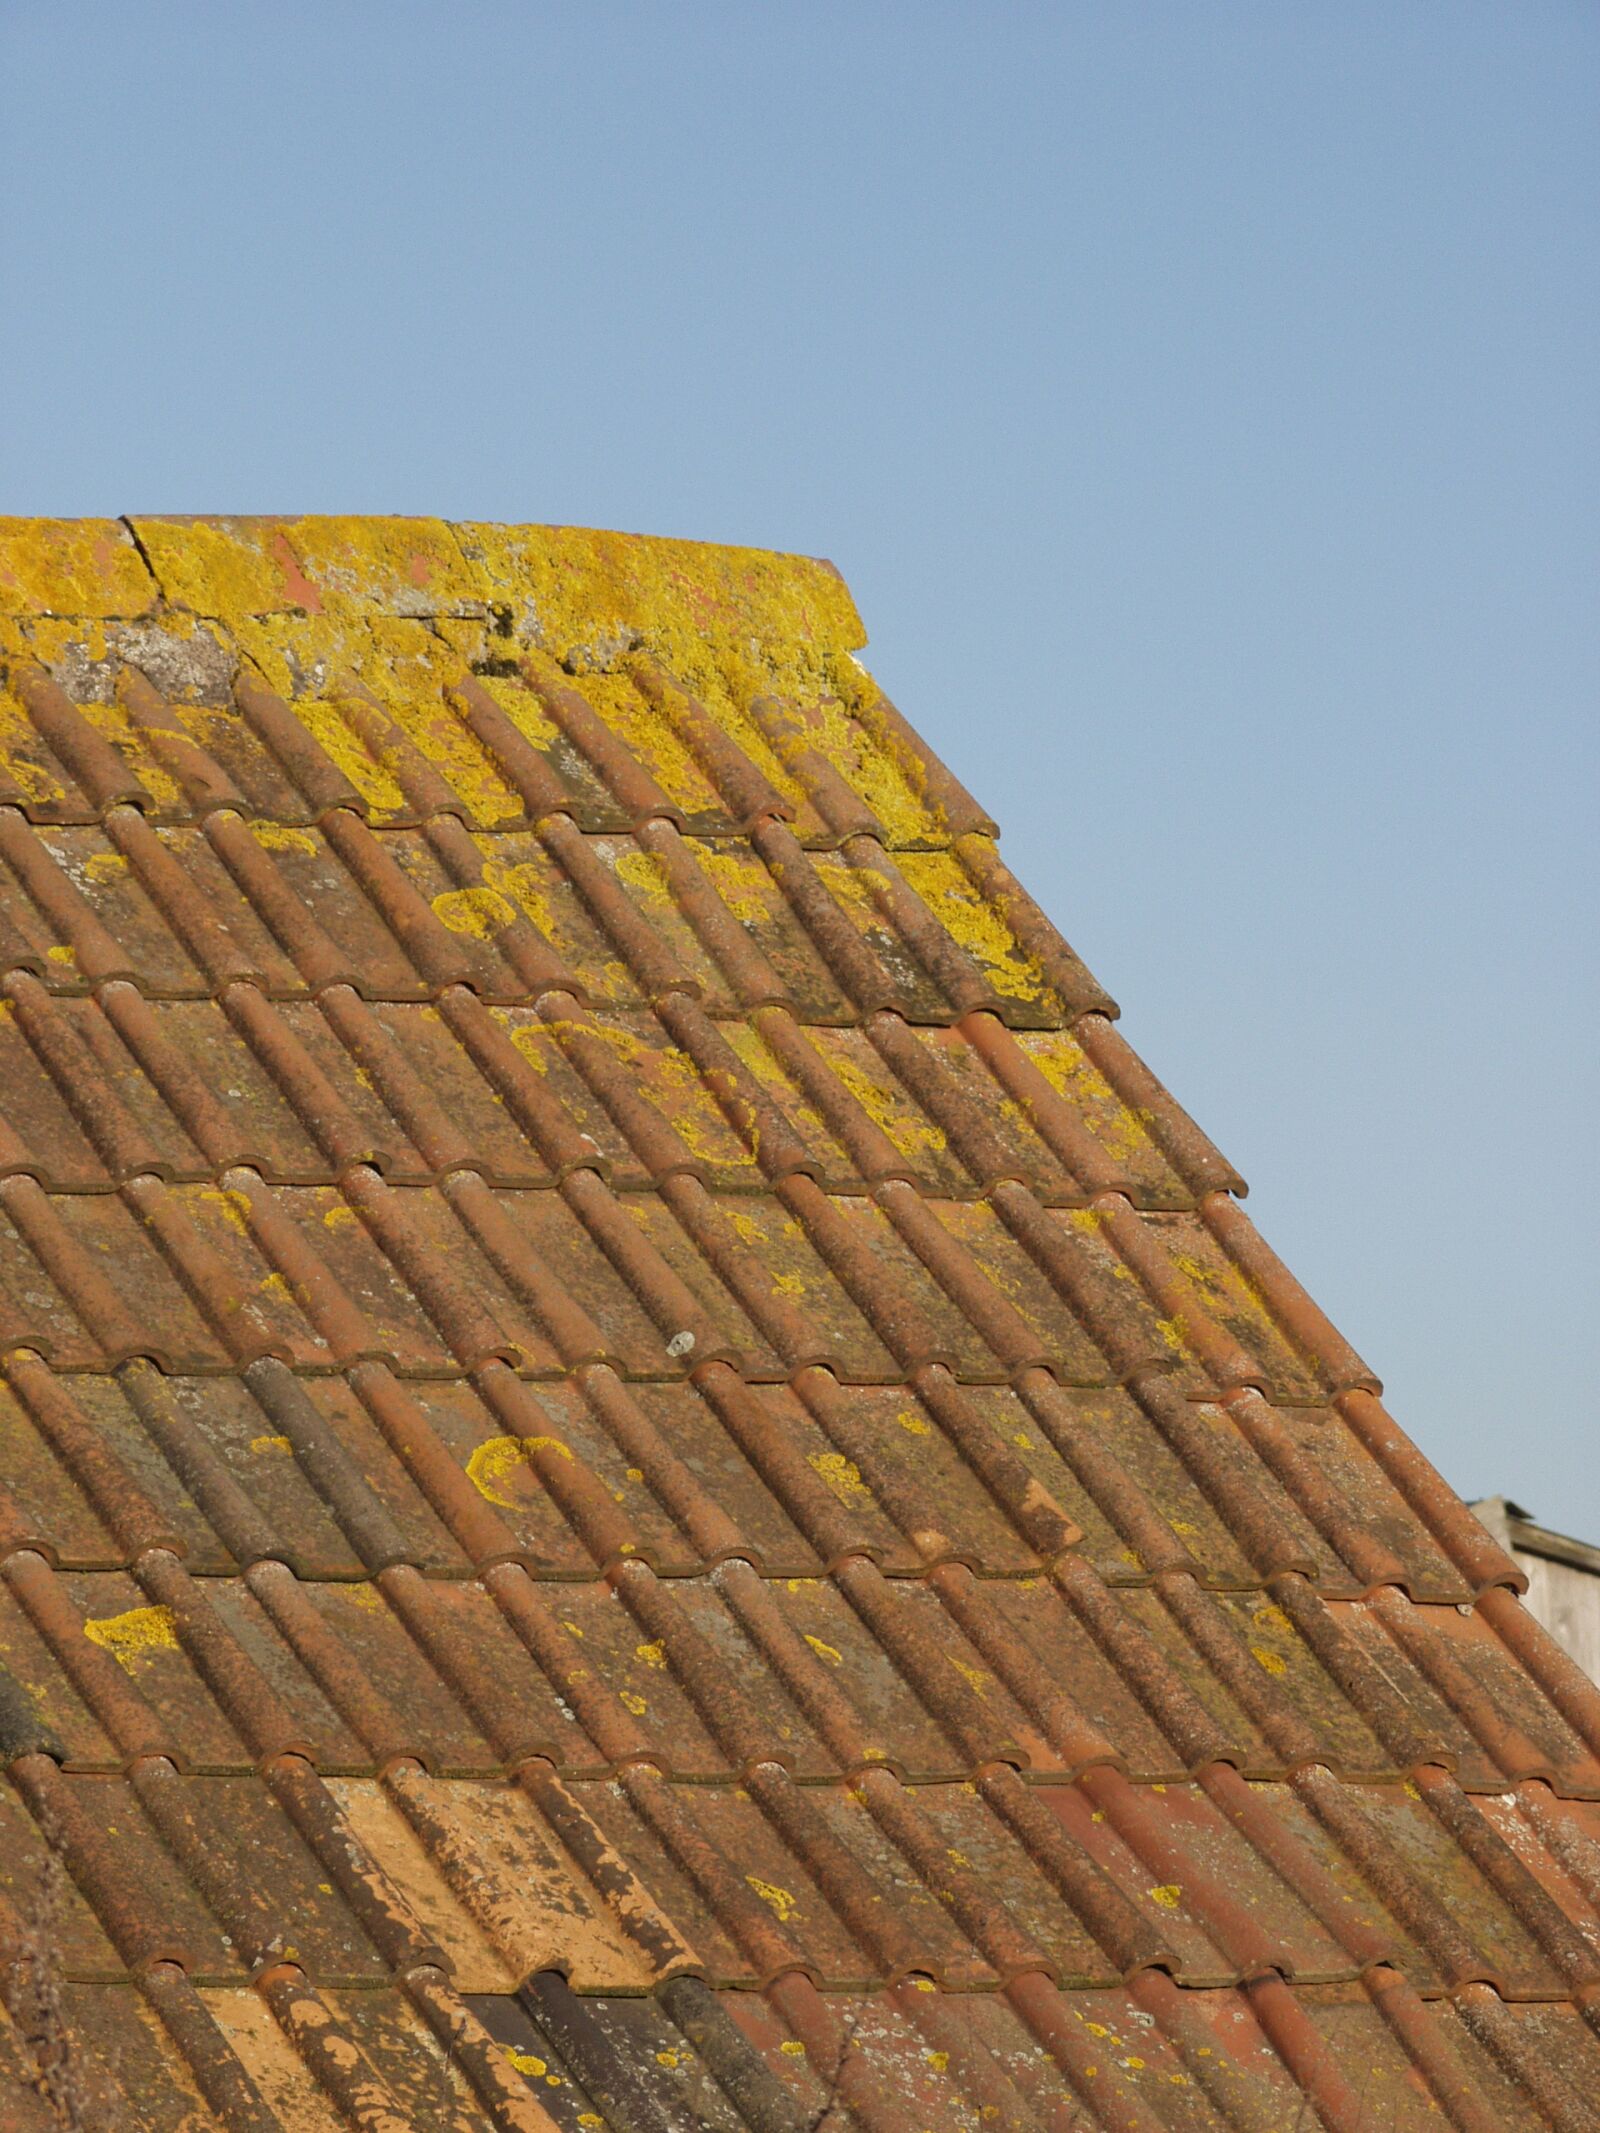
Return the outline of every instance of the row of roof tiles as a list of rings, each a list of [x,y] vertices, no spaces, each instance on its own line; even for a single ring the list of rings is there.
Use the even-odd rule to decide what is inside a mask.
[[[1505,2006],[1487,1986],[1468,1986],[1456,2000],[1422,2002],[1383,1969],[1360,1984],[1175,1993],[1149,1972],[1132,1989],[1063,1992],[1037,1976],[1008,1993],[949,1995],[910,1981],[874,1996],[822,1992],[794,1974],[765,1993],[715,1993],[687,1979],[644,1997],[575,1996],[558,1973],[542,1973],[522,1996],[451,2001],[437,1972],[419,1968],[400,1988],[313,1990],[290,1965],[266,1973],[258,1987],[190,1987],[176,1966],[156,1966],[136,1990],[67,1984],[59,1993],[64,2026],[88,2058],[119,2068],[124,2096],[153,2106],[139,2121],[153,2133],[278,2133],[416,2132],[480,2133],[488,2114],[515,2133],[682,2133],[836,2133],[937,2125],[961,2133],[1073,2133],[1102,2124],[1126,2133],[1297,2133],[1309,2094],[1356,2125],[1377,2097],[1392,2133],[1436,2133],[1440,2090],[1472,2133],[1515,2133],[1534,2125],[1584,2133],[1599,2062],[1592,2037],[1569,2003]],[[18,2133],[56,2133],[62,2121],[29,2094],[26,2047],[0,2026],[0,2080]],[[122,2133],[125,2107],[107,2086],[87,2095],[96,2126]]]
[[[573,1170],[554,1192],[490,1187],[476,1172],[451,1173],[440,1186],[394,1186],[357,1164],[333,1187],[272,1186],[247,1166],[223,1169],[212,1186],[134,1176],[114,1194],[50,1194],[27,1174],[0,1181],[0,1340],[35,1345],[66,1368],[97,1368],[144,1353],[177,1371],[227,1368],[273,1354],[309,1370],[381,1358],[410,1374],[449,1374],[496,1358],[538,1372],[605,1358],[632,1375],[669,1375],[721,1355],[758,1378],[823,1363],[854,1382],[897,1379],[904,1370],[941,1365],[980,1382],[1047,1365],[1068,1385],[1160,1372],[1194,1395],[1258,1384],[1293,1404],[1372,1381],[1341,1354],[1308,1358],[1257,1296],[1247,1277],[1268,1259],[1230,1201],[1209,1199],[1198,1212],[1138,1216],[1119,1200],[1078,1210],[1044,1207],[1021,1187],[999,1185],[984,1200],[930,1201],[905,1184],[884,1183],[869,1195],[831,1194],[796,1176],[769,1197],[716,1193],[687,1176],[648,1190],[616,1192],[589,1170]]]
[[[1018,1027],[1057,1028],[1065,1013],[1106,1003],[1039,934],[1053,970],[1020,937],[1029,920],[998,874],[992,841],[971,838],[951,852],[907,857],[898,865],[871,839],[838,854],[809,854],[780,827],[756,863],[659,824],[632,838],[592,838],[555,815],[538,832],[473,837],[446,816],[417,829],[373,830],[348,810],[330,810],[313,829],[255,825],[234,811],[218,811],[200,828],[160,829],[133,808],[113,808],[99,825],[38,828],[15,809],[0,808],[0,854],[18,890],[8,900],[3,962],[63,991],[135,975],[147,993],[194,999],[242,982],[286,998],[345,984],[369,998],[428,999],[461,984],[490,999],[525,1002],[552,992],[630,1008],[676,990],[723,1014],[778,1002],[810,1021],[850,1021],[884,1007],[936,1024],[982,1009]]]
[[[475,831],[509,831],[560,810],[589,831],[625,831],[656,817],[712,839],[740,833],[759,815],[790,823],[801,844],[829,848],[859,834],[908,851],[942,849],[963,832],[993,833],[993,823],[947,776],[929,791],[902,721],[853,660],[832,660],[825,678],[837,691],[799,700],[759,694],[716,719],[646,653],[611,671],[574,676],[545,655],[480,632],[468,642],[412,622],[374,644],[342,638],[324,649],[347,661],[338,680],[280,624],[268,642],[249,624],[225,640],[201,624],[176,637],[148,627],[94,632],[94,642],[51,630],[51,645],[13,636],[9,689],[0,703],[0,796],[39,823],[91,822],[126,804],[165,824],[196,821],[222,807],[291,827],[341,807],[384,827],[453,815]],[[280,679],[293,704],[268,683],[249,653]],[[70,695],[42,659],[71,679]]]
[[[119,1767],[131,1754],[159,1753],[196,1770],[248,1769],[262,1754],[297,1750],[332,1768],[371,1769],[406,1754],[442,1771],[498,1771],[536,1754],[580,1774],[643,1757],[684,1778],[726,1777],[766,1758],[816,1782],[882,1763],[919,1781],[965,1779],[994,1756],[1046,1775],[1113,1763],[1165,1781],[1221,1758],[1262,1774],[1320,1761],[1350,1776],[1402,1775],[1432,1761],[1481,1791],[1537,1774],[1572,1795],[1600,1795],[1600,1737],[1562,1675],[1518,1631],[1515,1611],[1420,1607],[1385,1587],[1365,1601],[1328,1600],[1294,1572],[1254,1589],[1211,1594],[1184,1575],[1163,1572],[1152,1587],[1109,1588],[1075,1557],[1039,1578],[983,1579],[952,1563],[918,1578],[888,1577],[865,1556],[845,1556],[827,1577],[764,1579],[740,1556],[696,1577],[663,1577],[642,1562],[621,1563],[607,1580],[541,1580],[507,1559],[470,1578],[433,1578],[400,1559],[363,1581],[310,1581],[266,1555],[235,1577],[198,1574],[159,1543],[141,1551],[130,1570],[71,1571],[22,1543],[0,1565],[0,1663],[30,1689],[0,1727],[15,1752],[33,1743],[75,1766]],[[369,1498],[363,1540],[403,1542],[379,1501]],[[228,1703],[255,1681],[250,1708]]]
[[[558,992],[531,1008],[486,1005],[466,988],[447,988],[435,1004],[367,1001],[341,984],[304,1003],[268,1000],[252,985],[228,985],[219,1000],[151,999],[126,980],[103,980],[91,996],[60,994],[19,967],[0,980],[0,1070],[9,1093],[0,1174],[29,1174],[54,1191],[101,1191],[140,1174],[195,1180],[247,1163],[273,1183],[332,1183],[352,1164],[367,1164],[395,1183],[435,1182],[451,1170],[476,1170],[498,1184],[543,1185],[584,1166],[633,1186],[681,1173],[738,1191],[801,1172],[838,1191],[904,1178],[939,1198],[964,1198],[1009,1177],[1049,1202],[1072,1203],[1109,1191],[1149,1208],[1185,1208],[1229,1174],[1162,1091],[1142,1081],[1110,1023],[1087,1016],[1075,1030],[1012,1033],[984,1014],[951,1028],[919,1028],[888,1012],[858,1028],[804,1027],[780,1006],[726,1021],[674,995],[653,1015],[590,1011]]]
[[[398,1560],[447,1578],[513,1559],[537,1576],[583,1578],[635,1558],[679,1577],[739,1554],[770,1576],[812,1576],[856,1554],[901,1577],[951,1561],[988,1576],[1029,1576],[1070,1551],[1113,1584],[1187,1571],[1214,1588],[1254,1588],[1273,1575],[1302,1574],[1330,1597],[1356,1597],[1391,1582],[1419,1601],[1459,1605],[1515,1575],[1506,1558],[1408,1447],[1373,1395],[1354,1391],[1327,1408],[1277,1409],[1252,1389],[1223,1402],[1185,1402],[1156,1377],[1134,1387],[1067,1387],[1044,1369],[1025,1372],[1016,1386],[964,1386],[936,1366],[899,1385],[843,1387],[831,1371],[807,1367],[789,1383],[747,1383],[722,1364],[685,1378],[625,1381],[604,1364],[533,1382],[492,1360],[471,1376],[403,1380],[381,1362],[358,1363],[345,1373],[296,1377],[269,1357],[238,1378],[168,1376],[138,1360],[109,1375],[52,1372],[32,1348],[8,1356],[0,1396],[5,1536],[75,1569],[126,1566],[144,1546],[170,1546],[207,1575],[275,1556],[309,1578],[344,1579]]]
[[[537,1972],[558,1968],[578,1992],[638,1993],[681,1973],[753,1991],[797,1970],[824,1988],[866,1990],[922,1975],[949,1991],[993,1990],[1038,1975],[1066,1989],[1109,1987],[1151,1967],[1183,1987],[1210,1988],[1274,1970],[1296,1984],[1353,1980],[1383,1964],[1426,1997],[1488,1982],[1504,2000],[1594,1999],[1600,1991],[1593,1875],[1583,1868],[1598,1820],[1532,1785],[1490,1800],[1468,1798],[1437,1770],[1410,1785],[1351,1786],[1313,1769],[1280,1786],[1247,1782],[1219,1766],[1194,1785],[1141,1787],[1105,1770],[1068,1786],[1028,1785],[997,1764],[972,1784],[907,1787],[881,1770],[848,1787],[800,1787],[773,1764],[758,1765],[741,1785],[676,1786],[643,1765],[602,1781],[563,1780],[535,1761],[506,1783],[440,1779],[400,1762],[378,1780],[319,1775],[295,1755],[267,1759],[262,1778],[180,1775],[160,1756],[137,1758],[126,1777],[64,1773],[47,1755],[13,1763],[16,1796],[0,1814],[7,1900],[26,1905],[39,1872],[42,1824],[73,1875],[55,1927],[60,1968],[79,1982],[114,1983],[174,1962],[196,1986],[246,1982],[275,1961],[294,1961],[319,1988],[374,1987],[422,1964],[445,1969],[457,1994],[512,1994]]]

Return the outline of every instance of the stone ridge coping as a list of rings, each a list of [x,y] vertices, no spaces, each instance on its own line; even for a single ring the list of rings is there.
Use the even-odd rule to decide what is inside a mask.
[[[132,621],[167,608],[222,622],[269,614],[412,617],[497,615],[519,639],[540,641],[554,653],[648,638],[667,650],[712,640],[741,651],[787,644],[819,655],[855,651],[867,641],[860,617],[837,569],[825,560],[746,548],[571,527],[450,522],[428,517],[136,517],[93,520],[0,517],[0,617]]]

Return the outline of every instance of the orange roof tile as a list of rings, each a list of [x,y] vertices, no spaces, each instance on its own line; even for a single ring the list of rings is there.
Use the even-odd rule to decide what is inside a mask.
[[[482,2129],[1200,2133],[1593,2127],[1600,2074],[1600,1698],[1518,1605],[1516,1570],[1383,1412],[1375,1380],[1253,1231],[1233,1171],[1116,1034],[1113,1005],[998,858],[993,826],[857,663],[860,620],[824,562],[581,531],[398,520],[0,521],[0,1918],[0,2095],[18,2127]]]

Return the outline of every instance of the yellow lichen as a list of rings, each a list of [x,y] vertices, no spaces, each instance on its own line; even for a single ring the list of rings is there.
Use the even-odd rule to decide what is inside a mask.
[[[945,1133],[905,1101],[897,1099],[863,1068],[842,1037],[830,1041],[817,1032],[819,1042],[837,1079],[902,1155],[913,1161],[923,1152],[942,1153],[948,1145]]]
[[[334,703],[301,696],[291,705],[296,715],[334,763],[372,809],[380,813],[400,813],[406,810],[405,792],[393,775],[370,755],[347,724]]]
[[[249,828],[256,843],[268,851],[297,851],[315,858],[321,849],[317,837],[310,830],[259,818],[251,818]]]
[[[856,1465],[837,1451],[828,1451],[811,1455],[808,1462],[837,1497],[846,1503],[861,1499],[870,1500],[870,1494]]]
[[[497,889],[485,886],[473,886],[444,891],[433,897],[431,906],[435,914],[450,931],[487,941],[515,920],[516,910]]]
[[[569,1447],[555,1437],[539,1436],[529,1438],[501,1435],[490,1438],[475,1448],[466,1463],[467,1477],[486,1500],[503,1508],[516,1509],[515,1499],[502,1492],[501,1485],[518,1466],[527,1462],[536,1450],[548,1450],[570,1461],[573,1457]]]
[[[757,926],[771,917],[772,881],[761,861],[752,853],[714,846],[696,839],[687,839],[688,848],[730,914],[742,923]]]
[[[249,1234],[248,1217],[252,1207],[249,1198],[244,1192],[230,1189],[202,1188],[198,1196],[201,1201],[216,1207],[226,1225],[237,1234],[245,1237]]]
[[[105,1618],[87,1618],[82,1625],[87,1640],[110,1653],[128,1674],[137,1674],[148,1660],[162,1650],[180,1648],[175,1616],[169,1606],[147,1605],[135,1607]]]
[[[619,879],[638,894],[648,904],[659,907],[670,907],[672,901],[664,862],[654,854],[638,850],[631,850],[619,854],[614,861],[614,870]]]
[[[752,1874],[746,1874],[745,1879],[747,1884],[766,1905],[772,1909],[781,1924],[786,1924],[800,1915],[797,1900],[788,1890]]]
[[[484,883],[491,889],[510,901],[553,945],[559,945],[559,928],[549,897],[550,881],[537,866],[528,862],[505,862],[490,858],[483,868]]]
[[[990,1676],[982,1669],[963,1661],[953,1653],[947,1653],[949,1662],[979,1698],[986,1700]]]
[[[138,616],[155,604],[156,588],[128,532],[115,520],[61,520],[0,517],[0,615]]]
[[[1047,988],[1038,962],[1019,943],[995,907],[978,892],[956,859],[947,852],[901,854],[898,862],[908,883],[916,890],[954,940],[979,963],[995,991],[1004,996],[1030,1002],[1039,1001]]]

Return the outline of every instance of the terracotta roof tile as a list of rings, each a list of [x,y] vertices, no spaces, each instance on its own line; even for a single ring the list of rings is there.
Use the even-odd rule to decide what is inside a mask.
[[[258,2129],[1042,2129],[1191,2133],[1589,2127],[1600,2068],[1600,1700],[1518,1605],[1516,1571],[1383,1412],[1374,1379],[1252,1229],[1237,1176],[1116,1033],[1113,1005],[997,857],[993,826],[859,667],[860,621],[827,564],[620,536],[395,520],[0,522],[0,1951],[0,2096],[7,2124]]]

